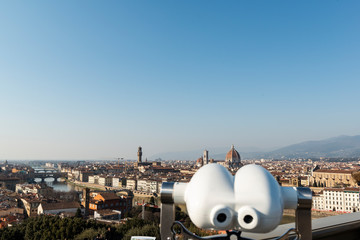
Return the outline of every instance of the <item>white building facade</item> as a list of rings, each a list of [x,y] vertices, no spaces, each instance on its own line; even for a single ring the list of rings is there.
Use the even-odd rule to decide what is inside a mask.
[[[97,175],[92,175],[94,176],[89,176],[88,181],[90,183],[94,184],[98,184],[99,182],[99,176]]]
[[[346,212],[348,213],[353,212],[357,212],[360,210],[359,199],[359,188],[325,188],[322,194],[317,195],[313,196],[313,206],[312,206],[314,210],[322,210],[329,211]]]
[[[130,190],[137,190],[137,180],[135,179],[127,179],[126,182],[126,188]]]
[[[112,186],[112,177],[108,176],[100,176],[98,180],[98,184],[104,186]]]

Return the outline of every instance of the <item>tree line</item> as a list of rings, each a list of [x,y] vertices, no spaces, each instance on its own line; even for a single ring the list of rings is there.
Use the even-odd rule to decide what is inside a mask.
[[[105,240],[129,239],[133,236],[137,235],[150,236],[154,236],[160,239],[159,229],[158,225],[152,222],[135,218],[130,220],[123,224],[115,225],[108,225],[91,220],[85,220],[79,217],[69,218],[61,218],[58,216],[40,216],[35,218],[28,218],[22,223],[13,226],[0,229],[0,240],[45,240],[56,239],[67,240],[71,239],[78,240],[83,239],[94,240],[92,239]]]
[[[141,207],[134,207],[125,215],[130,219],[123,224],[114,224],[110,225],[90,220],[83,219],[79,209],[74,217],[70,218],[62,218],[58,216],[51,216],[43,215],[33,218],[27,218],[24,222],[13,226],[0,229],[0,240],[48,240],[52,239],[67,240],[73,239],[76,240],[84,239],[91,240],[116,240],[121,239],[130,240],[131,236],[153,236],[160,240],[160,231],[159,227],[160,219],[160,214],[159,209],[151,208],[146,208],[143,215]],[[217,232],[200,229],[195,226],[191,221],[188,215],[176,206],[175,220],[182,222],[189,231],[201,236],[217,234]],[[175,231],[180,230],[175,228]]]

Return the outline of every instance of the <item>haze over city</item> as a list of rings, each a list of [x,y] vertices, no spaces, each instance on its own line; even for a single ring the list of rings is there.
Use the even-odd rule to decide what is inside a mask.
[[[112,1],[102,2],[94,1],[28,2],[8,1],[0,4],[0,160],[113,159],[119,157],[135,159],[137,147],[142,145],[144,158],[163,152],[188,151],[202,149],[230,148],[233,143],[239,151],[251,149],[266,150],[310,140],[317,140],[344,135],[360,135],[359,89],[360,31],[360,3],[356,1],[303,1],[299,2],[277,1]]]

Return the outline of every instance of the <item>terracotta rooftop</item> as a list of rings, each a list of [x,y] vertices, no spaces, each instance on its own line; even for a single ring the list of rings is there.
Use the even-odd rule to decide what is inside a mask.
[[[98,194],[100,195],[106,200],[110,200],[119,199],[119,195],[118,197],[114,192],[103,192]]]
[[[104,216],[109,215],[120,214],[117,212],[112,211],[114,210],[108,209],[99,209],[101,210],[97,210],[96,212],[101,215]]]
[[[325,188],[324,191],[336,191],[340,192],[347,191],[359,192],[360,189],[359,188],[355,188],[348,187],[344,188]]]
[[[321,173],[319,172],[330,173],[345,173],[350,174],[354,171],[348,170],[337,170],[323,169],[319,169],[314,172],[317,172]]]
[[[80,208],[80,204],[77,202],[59,202],[57,203],[41,203],[43,210],[48,210],[63,209],[76,208]]]
[[[229,161],[228,160],[234,161],[238,160],[238,162],[241,158],[240,159],[240,155],[235,149],[233,144],[232,147],[229,152],[228,152],[226,156],[225,161]]]

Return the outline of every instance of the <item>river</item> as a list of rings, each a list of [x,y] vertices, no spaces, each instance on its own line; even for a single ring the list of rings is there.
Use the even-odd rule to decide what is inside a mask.
[[[73,185],[69,184],[68,183],[64,181],[60,181],[60,179],[59,178],[57,182],[54,182],[54,178],[46,178],[45,181],[46,184],[51,187],[56,191],[68,192],[72,190],[79,190],[78,188]],[[41,179],[39,178],[35,178],[35,182],[40,183],[41,181]],[[38,167],[33,169],[41,171],[45,170],[43,169],[45,168],[40,168]]]
[[[59,182],[54,182],[53,178],[47,178],[46,180],[45,178],[45,183],[49,186],[51,187],[56,191],[68,192],[75,189],[73,185],[66,183],[68,182],[63,182],[57,181]],[[39,183],[41,182],[41,179],[37,178],[34,180]]]

